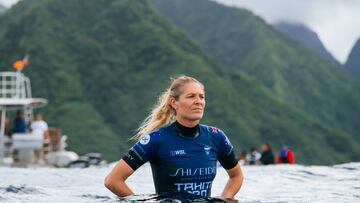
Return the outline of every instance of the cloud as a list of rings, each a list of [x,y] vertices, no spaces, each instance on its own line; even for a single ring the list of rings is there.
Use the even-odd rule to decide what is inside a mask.
[[[0,4],[5,5],[3,6],[10,7],[11,6],[19,0],[0,0]]]
[[[213,0],[228,5],[242,7],[252,10],[255,14],[260,16],[265,19],[268,23],[273,23],[279,21],[285,21],[305,24],[311,29],[315,31],[324,45],[340,62],[344,63],[355,42],[360,36],[360,25],[358,22],[360,18],[360,1],[356,0],[283,0]]]

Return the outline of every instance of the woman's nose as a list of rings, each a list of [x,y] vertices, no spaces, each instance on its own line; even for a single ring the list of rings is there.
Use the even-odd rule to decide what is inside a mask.
[[[195,103],[197,104],[201,104],[203,101],[203,99],[199,97],[196,97]]]

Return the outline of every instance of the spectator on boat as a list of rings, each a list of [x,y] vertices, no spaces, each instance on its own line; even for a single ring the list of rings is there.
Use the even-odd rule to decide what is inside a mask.
[[[286,146],[283,146],[277,157],[276,163],[279,164],[293,164],[295,163],[295,159],[293,151]]]
[[[249,154],[247,154],[246,159],[247,164],[250,165],[258,165],[260,164],[260,160],[261,154],[257,151],[255,147],[252,147]]]
[[[11,138],[11,132],[12,132],[9,118],[7,116],[5,117],[4,126],[4,133],[7,137]],[[2,120],[0,117],[0,127],[2,124]]]
[[[205,197],[211,196],[211,186],[216,174],[218,160],[225,169],[228,175],[228,179],[221,196],[225,198],[233,198],[240,189],[243,181],[243,175],[239,164],[235,156],[232,145],[223,131],[215,127],[206,126],[199,123],[203,116],[205,105],[205,94],[204,85],[194,78],[185,76],[180,76],[174,80],[168,89],[159,97],[159,101],[151,113],[140,127],[136,137],[138,141],[121,160],[117,163],[113,169],[105,179],[105,186],[114,193],[119,196],[129,196],[135,194],[125,182],[127,178],[133,174],[135,170],[145,163],[149,161],[151,165],[153,177],[156,193],[185,194],[192,194]]]
[[[45,138],[43,139],[48,139],[49,137],[48,127],[47,123],[43,120],[43,116],[41,114],[37,114],[34,121],[31,122],[30,127],[31,133],[35,135],[41,135]]]
[[[4,125],[4,134],[9,137],[11,137],[12,130],[11,129],[10,120],[6,115]],[[1,118],[0,121],[1,123]]]
[[[269,144],[267,143],[266,143],[262,145],[262,152],[260,160],[261,164],[266,165],[273,164],[275,163],[274,158],[274,156],[271,148]]]
[[[41,136],[43,137],[45,142],[44,143],[45,147],[49,147],[46,145],[50,144],[45,141],[48,141],[49,137],[48,127],[47,123],[43,120],[43,116],[41,114],[37,114],[34,121],[32,123],[31,121],[30,127],[31,133],[34,135]],[[37,149],[35,150],[34,150],[36,162],[38,163],[42,163],[44,160],[44,149]]]
[[[18,110],[17,113],[16,117],[14,121],[14,127],[12,133],[26,133],[26,128],[27,130],[26,123],[24,116],[24,112],[22,110]]]

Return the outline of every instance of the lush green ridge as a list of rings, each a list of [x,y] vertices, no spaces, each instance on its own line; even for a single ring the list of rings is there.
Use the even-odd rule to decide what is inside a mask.
[[[206,0],[193,1],[187,0],[175,0],[171,1],[161,0],[153,0],[154,4],[160,13],[167,17],[175,24],[182,29],[203,48],[206,53],[232,71],[243,71],[259,80],[263,84],[270,89],[274,96],[283,102],[304,111],[329,126],[333,126],[349,134],[359,143],[360,139],[360,131],[358,124],[360,117],[360,88],[359,84],[350,79],[339,67],[315,55],[305,47],[287,38],[273,29],[261,19],[245,9],[228,7]]]
[[[273,96],[271,92],[259,82],[241,71],[228,71],[204,55],[200,48],[189,39],[186,35],[164,18],[155,13],[145,0],[132,1],[128,0],[117,1],[113,0],[27,0],[19,3],[0,18],[0,67],[9,67],[14,60],[22,57],[23,51],[30,54],[30,68],[23,70],[31,79],[35,96],[48,97],[50,104],[43,110],[50,125],[59,126],[70,139],[70,148],[80,153],[91,151],[100,151],[109,159],[114,160],[121,157],[131,144],[128,140],[156,100],[157,95],[168,85],[169,78],[182,74],[194,76],[206,85],[207,109],[203,123],[211,125],[216,125],[225,131],[237,149],[259,145],[267,140],[278,148],[282,142],[293,146],[299,161],[305,163],[335,163],[353,160],[360,151],[359,144],[351,140],[347,133],[327,126],[298,109],[292,107]]]
[[[280,22],[273,25],[275,29],[292,39],[298,42],[303,45],[304,45],[315,53],[319,54],[319,56],[321,56],[337,65],[341,65],[340,64],[328,51],[324,46],[317,34],[308,27],[305,25],[293,23],[284,22]]]

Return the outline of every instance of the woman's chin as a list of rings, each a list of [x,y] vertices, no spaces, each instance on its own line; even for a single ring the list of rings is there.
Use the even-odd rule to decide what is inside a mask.
[[[189,118],[189,120],[194,121],[200,121],[202,119],[203,115],[202,112],[201,114],[192,116],[193,117]]]

